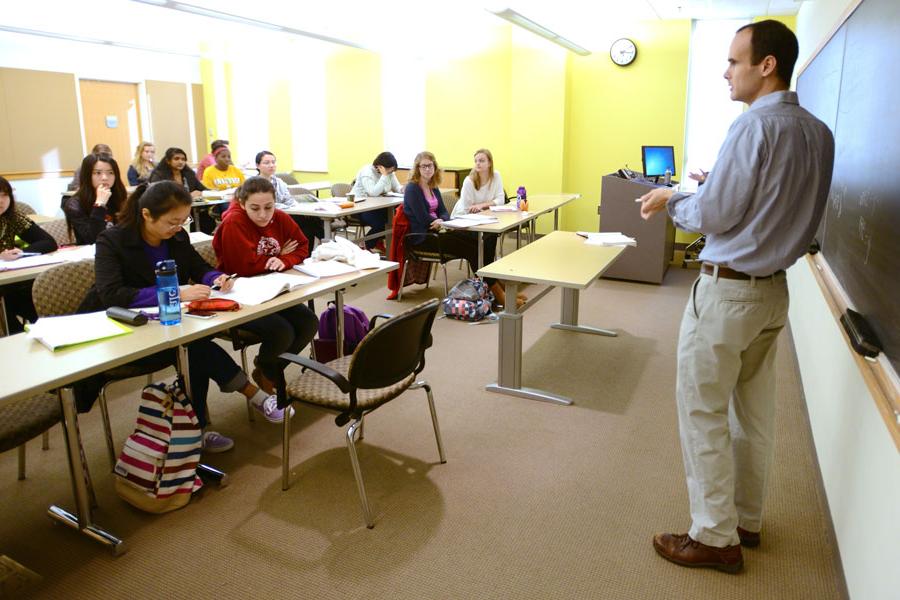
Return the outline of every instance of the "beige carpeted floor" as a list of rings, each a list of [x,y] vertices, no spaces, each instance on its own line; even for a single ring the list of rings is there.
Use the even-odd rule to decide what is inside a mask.
[[[28,480],[15,481],[15,452],[0,455],[0,550],[45,577],[38,598],[608,598],[825,599],[846,597],[812,446],[789,333],[781,337],[777,366],[779,383],[777,448],[761,548],[745,550],[745,571],[737,576],[678,567],[656,556],[650,542],[654,531],[686,531],[689,517],[673,400],[676,331],[694,272],[674,268],[662,286],[602,280],[581,297],[581,322],[618,330],[617,339],[548,329],[558,315],[559,291],[552,292],[525,314],[524,384],[572,396],[576,405],[565,407],[492,394],[483,390],[496,376],[497,326],[437,320],[424,374],[433,385],[449,462],[439,464],[423,391],[409,392],[368,417],[360,458],[377,524],[373,531],[364,527],[342,433],[328,414],[304,409],[297,414],[292,442],[292,489],[280,489],[280,427],[260,422],[249,424],[240,397],[211,392],[211,411],[217,429],[236,438],[235,451],[208,459],[231,475],[230,486],[207,489],[186,508],[160,517],[140,513],[114,496],[96,410],[82,417],[81,426],[100,504],[95,520],[129,542],[130,552],[116,559],[86,538],[49,522],[44,511],[52,501],[72,506],[60,430],[53,429],[50,452],[41,452],[37,440],[29,443]],[[111,406],[118,443],[131,431],[140,381],[116,387]],[[369,312],[398,312],[402,305],[386,301],[382,285],[350,290],[348,300]],[[441,293],[441,283],[403,297],[407,306]],[[451,267],[452,280],[464,276]]]

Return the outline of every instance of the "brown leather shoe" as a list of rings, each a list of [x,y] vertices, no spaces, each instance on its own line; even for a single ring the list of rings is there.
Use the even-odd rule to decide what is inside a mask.
[[[267,394],[271,395],[275,393],[274,383],[270,380],[261,372],[259,368],[254,368],[251,373],[251,377],[258,387]]]
[[[671,534],[665,533],[655,535],[653,541],[654,548],[662,557],[676,564],[687,567],[706,567],[729,573],[737,573],[743,568],[743,562],[740,544],[719,548],[706,545],[691,539],[688,534]]]
[[[748,547],[758,547],[760,544],[760,532],[753,532],[745,530],[740,527],[737,527],[737,531],[740,541],[741,546]]]

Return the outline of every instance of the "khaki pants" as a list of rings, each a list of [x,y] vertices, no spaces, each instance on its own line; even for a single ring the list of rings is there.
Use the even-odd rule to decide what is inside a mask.
[[[681,442],[692,515],[691,538],[704,544],[721,547],[739,543],[736,527],[759,532],[767,476],[772,456],[775,404],[775,372],[776,338],[787,321],[788,293],[784,272],[772,277],[743,281],[701,275],[695,282],[682,321],[678,346],[677,401]]]

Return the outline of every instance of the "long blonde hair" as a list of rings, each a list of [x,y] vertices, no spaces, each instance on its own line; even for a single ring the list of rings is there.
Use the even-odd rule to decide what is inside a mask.
[[[151,163],[149,167],[145,164],[142,158],[142,153],[146,147],[155,147],[155,144],[147,141],[142,141],[136,148],[134,158],[131,164],[137,171],[139,178],[146,179],[155,166]]]
[[[489,169],[486,181],[481,181],[480,177],[475,168],[473,168],[469,175],[473,183],[476,190],[479,190],[483,186],[491,183],[494,175],[494,162],[492,154],[487,148],[480,148],[472,155],[476,158],[478,154],[483,154],[487,157],[489,164]]]

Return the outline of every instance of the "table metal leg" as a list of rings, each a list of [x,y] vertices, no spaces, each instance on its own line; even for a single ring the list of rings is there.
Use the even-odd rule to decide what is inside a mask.
[[[540,390],[521,386],[522,356],[522,324],[523,315],[517,311],[515,300],[518,289],[517,282],[504,282],[508,301],[500,315],[498,358],[498,383],[486,385],[487,391],[535,400],[565,405],[573,404],[571,400],[565,397]]]
[[[557,207],[554,211],[554,231],[558,230],[559,228],[559,208]]]
[[[4,336],[8,335],[8,329],[7,316],[4,298],[4,296],[0,293],[0,335]]]
[[[335,290],[335,304],[337,315],[336,349],[336,355],[339,359],[344,356],[343,350],[344,334],[344,330],[343,289]]]
[[[324,241],[333,241],[332,228],[332,219],[328,218],[323,218],[323,229]]]
[[[384,232],[385,248],[385,253],[384,258],[388,258],[390,251],[392,238],[393,216],[396,209],[395,207],[390,207],[386,209],[387,211],[387,219]]]
[[[200,208],[201,207],[197,206],[192,207],[193,220],[190,227],[191,231],[199,231],[200,221]]]
[[[477,252],[478,250],[477,259],[478,264],[475,269],[476,272],[485,265],[483,264],[484,258],[484,234],[480,230],[477,234]]]
[[[91,504],[90,478],[84,458],[78,425],[74,394],[71,387],[59,389],[58,394],[63,416],[63,429],[70,474],[76,507],[75,515],[55,504],[48,509],[48,517],[79,531],[90,538],[106,546],[117,557],[127,550],[124,541],[92,523]]]
[[[193,398],[190,379],[188,351],[186,345],[179,345],[177,348],[177,370],[179,375],[182,379],[185,392],[189,399]],[[210,481],[215,483],[222,487],[228,486],[228,476],[226,473],[208,465],[201,463],[197,465],[197,474],[206,481]]]
[[[613,337],[617,337],[617,332],[610,330],[580,325],[578,323],[579,290],[568,288],[562,288],[561,310],[560,323],[551,324],[551,328],[584,333],[588,333]]]

